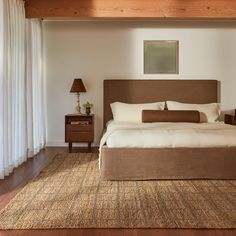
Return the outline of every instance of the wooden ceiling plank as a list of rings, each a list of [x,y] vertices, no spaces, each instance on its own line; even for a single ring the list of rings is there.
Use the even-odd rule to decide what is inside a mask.
[[[131,0],[39,0],[26,0],[25,4],[26,14],[27,18],[78,18],[100,19],[98,18],[113,19],[115,18],[120,19],[130,19],[135,18],[146,19],[150,18],[157,19],[236,19],[236,0],[210,0],[206,1],[202,0]]]

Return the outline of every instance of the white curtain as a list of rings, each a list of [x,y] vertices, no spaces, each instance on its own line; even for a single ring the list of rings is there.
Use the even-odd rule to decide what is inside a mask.
[[[3,100],[4,96],[3,91],[3,51],[4,47],[3,42],[3,0],[0,0],[0,178],[1,180],[4,176],[4,169],[3,150],[3,128],[4,126],[3,121]]]
[[[46,135],[45,132],[45,114],[44,107],[45,109],[44,98],[44,90],[42,62],[42,24],[40,20],[36,19],[31,19],[26,21],[26,29],[27,65],[27,86],[26,84],[27,92],[27,126],[28,148],[28,156],[31,157],[38,153],[44,146],[46,141],[45,140]]]
[[[27,156],[26,129],[26,110],[25,87],[25,18],[24,5],[21,0],[3,0],[1,9],[2,23],[1,34],[3,38],[1,44],[3,45],[2,62],[1,84],[2,84],[0,93],[1,95],[1,122],[2,132],[1,130],[2,141],[0,144],[0,178],[2,178],[10,173],[13,169],[26,160]]]
[[[40,92],[41,80],[42,75],[41,72],[41,35],[39,40],[32,38],[35,42],[30,42],[31,38],[26,37],[26,24],[24,6],[23,0],[0,0],[0,53],[0,140],[0,179],[7,175],[16,167],[25,161],[27,157],[37,153],[43,145],[42,136],[44,133],[40,133],[39,129],[45,129],[43,119],[39,118],[44,116],[43,111],[38,109],[37,105],[42,108],[42,97],[43,93]],[[30,66],[32,66],[32,72],[29,71]],[[39,49],[35,49],[39,43]],[[31,32],[30,28],[27,32]],[[26,46],[28,44],[31,46]],[[28,21],[27,26],[28,29]]]

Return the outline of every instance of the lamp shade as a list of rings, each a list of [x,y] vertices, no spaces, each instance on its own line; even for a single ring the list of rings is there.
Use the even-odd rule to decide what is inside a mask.
[[[86,92],[85,86],[84,85],[82,79],[78,78],[79,79],[74,79],[70,92],[74,93],[85,92]]]

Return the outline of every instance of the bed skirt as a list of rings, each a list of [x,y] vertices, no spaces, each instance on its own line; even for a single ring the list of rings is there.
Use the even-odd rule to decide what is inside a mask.
[[[137,180],[160,179],[236,179],[236,147],[216,148],[108,148],[106,145],[101,148],[100,171],[102,179],[107,180]]]

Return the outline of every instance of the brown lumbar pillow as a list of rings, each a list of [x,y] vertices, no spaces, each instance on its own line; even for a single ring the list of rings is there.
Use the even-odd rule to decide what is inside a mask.
[[[142,113],[142,122],[146,123],[157,122],[185,122],[200,123],[200,115],[199,111],[181,110],[143,110]]]

